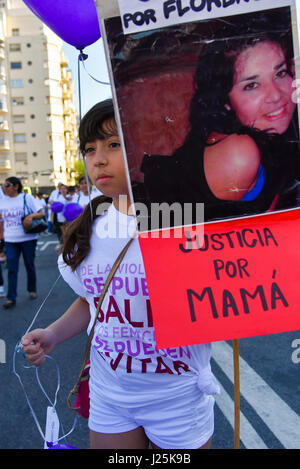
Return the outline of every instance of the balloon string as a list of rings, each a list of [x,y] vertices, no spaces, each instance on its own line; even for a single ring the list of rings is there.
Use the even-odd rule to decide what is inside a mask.
[[[17,374],[15,361],[16,357],[16,353],[18,353],[18,351],[17,346],[14,351],[13,358],[13,373],[17,378],[20,384],[23,391],[28,405],[33,418],[35,422],[41,436],[44,441],[45,441],[45,437],[43,432],[41,428],[37,418],[34,412],[27,394],[24,386],[21,379],[20,375],[18,373]]]
[[[78,91],[79,109],[79,120],[80,122],[82,117],[81,102],[81,87],[80,70],[80,63],[83,62],[84,58],[84,55],[82,51],[80,51],[80,53],[78,57]]]
[[[32,416],[35,422],[39,432],[43,440],[47,444],[45,435],[42,430],[37,417],[32,406],[24,385],[21,378],[19,374],[16,370],[16,355],[18,352],[17,346],[14,351],[13,358],[13,373],[17,378],[20,384],[25,396],[28,405]],[[55,394],[54,402],[51,401],[40,381],[38,373],[38,369],[36,366],[36,375],[37,381],[42,391],[46,398],[54,409],[55,409],[57,402],[57,396],[60,389],[60,375],[59,368],[57,364],[53,358],[47,355],[46,354],[46,358],[53,360],[56,366],[58,383]],[[76,426],[77,422],[77,416],[75,416],[74,422],[72,427],[68,433],[64,433],[61,437],[57,439],[57,442],[65,438],[71,434],[74,430]],[[24,368],[30,369],[35,367],[31,366],[24,366]],[[62,425],[63,433],[64,431],[63,427]]]
[[[105,82],[97,79],[90,74],[87,70],[83,61],[83,67],[85,71],[88,75],[91,78],[96,82],[103,85],[109,85],[110,87],[110,83],[109,82]]]
[[[32,406],[19,373],[16,370],[16,354],[22,350],[22,344],[20,340],[16,346],[13,355],[13,373],[17,378],[20,384],[23,391],[29,408],[32,416],[35,422],[41,436],[45,442],[45,436],[42,430]],[[60,387],[60,374],[58,366],[55,361],[56,366],[58,379],[58,383],[57,388],[55,394],[54,402],[51,401],[40,381],[39,376],[38,368],[36,366],[36,378],[41,390],[53,408],[55,408],[57,401],[57,397]],[[57,278],[48,292],[42,303],[38,309],[34,317],[26,331],[23,335],[26,335],[32,328],[39,314],[45,303],[51,294],[58,281],[62,277],[61,273]],[[67,437],[75,428],[76,424],[76,418],[71,430],[66,434],[60,437],[58,441],[62,439]],[[32,366],[24,366],[24,368],[35,368]],[[55,360],[53,358],[47,355],[46,357],[50,359]],[[64,432],[63,426],[61,424],[63,431]]]
[[[36,378],[41,390],[46,398],[49,402],[52,407],[55,408],[57,403],[57,397],[60,387],[60,374],[58,365],[55,363],[56,364],[57,374],[58,385],[57,386],[54,399],[54,402],[52,402],[45,390],[40,380],[39,373],[39,367],[35,367]],[[53,359],[51,356],[46,355],[46,358]]]
[[[81,122],[82,116],[82,107],[81,90],[80,69],[80,63],[82,63],[84,67],[84,62],[88,57],[86,54],[85,55],[81,49],[78,58],[78,88],[79,108],[79,118]],[[88,195],[89,199],[89,205],[91,217],[91,221],[93,222],[93,213],[91,200],[91,196],[90,183],[86,165],[86,163],[84,155],[82,155],[84,166],[85,174],[85,178],[87,182]]]
[[[58,281],[61,277],[61,274],[60,274],[55,281],[50,289],[49,289],[48,293],[37,311],[32,321],[26,331],[23,335],[26,335],[30,330],[33,326],[39,314],[45,303],[51,294]],[[16,347],[16,351],[19,352],[22,350],[22,346],[21,342],[19,342]]]

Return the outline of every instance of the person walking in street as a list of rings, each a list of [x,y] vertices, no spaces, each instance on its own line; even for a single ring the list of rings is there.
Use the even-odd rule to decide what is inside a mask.
[[[6,197],[0,198],[0,209],[4,224],[4,237],[7,267],[8,271],[8,282],[7,301],[3,305],[4,310],[14,307],[16,303],[17,293],[17,284],[20,254],[22,254],[27,274],[27,288],[30,299],[35,299],[37,295],[35,261],[35,254],[37,239],[37,234],[27,234],[24,230],[24,226],[30,228],[33,218],[41,218],[45,215],[38,205],[37,205],[33,196],[29,194],[22,193],[22,183],[17,177],[8,177],[3,185],[3,190]],[[26,196],[26,204],[32,213],[28,214],[24,220],[22,220],[25,214],[24,208],[25,200]]]

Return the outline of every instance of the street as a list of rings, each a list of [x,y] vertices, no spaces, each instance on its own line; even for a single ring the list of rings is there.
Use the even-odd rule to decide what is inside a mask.
[[[38,298],[30,302],[26,289],[26,276],[22,259],[20,264],[17,306],[5,312],[1,306],[5,298],[0,299],[0,431],[0,449],[42,449],[44,444],[41,434],[26,401],[25,390],[41,430],[45,432],[46,412],[49,404],[36,379],[35,368],[29,368],[21,353],[16,354],[15,359],[16,372],[20,375],[22,386],[13,371],[13,358],[16,345],[31,323],[35,315],[52,287],[51,293],[45,302],[33,327],[44,327],[62,314],[76,297],[72,291],[60,277],[56,266],[57,256],[55,249],[57,242],[55,235],[47,236],[41,235],[38,242],[36,262],[38,277]],[[240,447],[250,449],[300,449],[300,353],[295,347],[295,343],[300,348],[300,331],[239,340],[240,356],[241,411]],[[56,407],[61,426],[60,436],[69,432],[73,425],[75,413],[68,408],[66,400],[69,391],[73,386],[79,372],[86,339],[86,333],[56,348],[52,355],[55,360],[48,360],[39,370],[40,381],[50,400],[54,401],[57,387],[59,387]],[[233,361],[232,346],[231,342],[218,342],[213,344],[212,368],[221,388],[221,394],[216,398],[215,415],[215,432],[212,445],[213,449],[232,449],[234,444]],[[76,427],[67,439],[67,443],[81,449],[88,448],[89,442],[87,421],[78,415]],[[6,287],[7,271],[2,263],[3,273]],[[60,384],[58,380],[56,363],[59,367]]]

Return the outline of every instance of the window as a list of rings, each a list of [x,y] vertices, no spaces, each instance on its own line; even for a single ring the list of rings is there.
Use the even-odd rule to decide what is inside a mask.
[[[21,51],[21,44],[13,43],[11,44],[9,44],[9,50],[10,52]]]
[[[12,105],[15,106],[24,105],[24,97],[13,97],[12,100]]]
[[[33,114],[31,115],[30,116],[31,119],[35,119],[35,115]]]
[[[27,65],[31,66],[32,65],[32,61],[28,61],[27,64]]]
[[[28,79],[28,83],[32,84],[33,83],[33,79]]]
[[[29,97],[30,102],[31,101],[34,101],[34,97],[30,96],[32,97]]]
[[[19,28],[13,28],[12,31],[12,36],[19,36],[20,30],[19,32]]]
[[[13,69],[22,69],[22,62],[11,62],[10,64],[10,68]]]
[[[22,162],[27,164],[27,153],[23,152],[22,153],[20,152],[21,153],[16,152],[15,155],[15,161],[18,162]]]
[[[12,80],[11,81],[11,87],[14,88],[23,87],[23,80],[21,79],[14,79]]]
[[[14,142],[17,143],[21,143],[26,142],[26,135],[24,134],[14,134]]]
[[[19,123],[24,123],[25,121],[25,115],[13,115],[13,122],[14,124]]]

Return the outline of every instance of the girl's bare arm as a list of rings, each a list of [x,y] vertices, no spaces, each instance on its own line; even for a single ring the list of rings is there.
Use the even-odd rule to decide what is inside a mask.
[[[89,306],[87,302],[84,298],[78,297],[63,315],[57,320],[45,329],[36,329],[25,335],[22,339],[23,350],[28,361],[35,366],[41,365],[45,360],[45,355],[51,353],[55,346],[81,333],[86,330],[89,323],[90,317]]]

